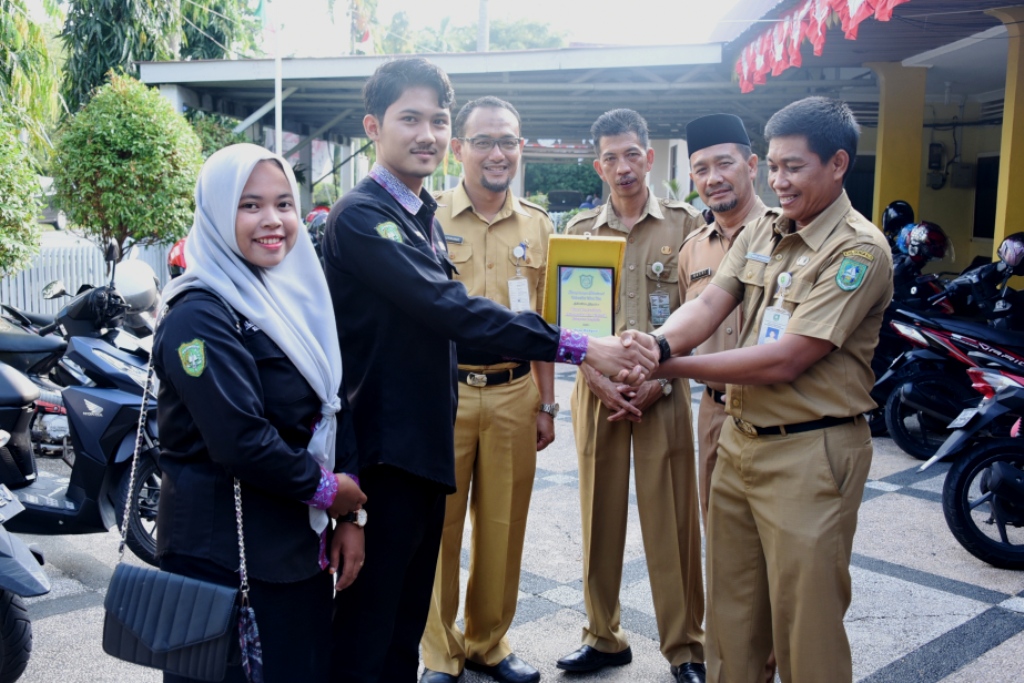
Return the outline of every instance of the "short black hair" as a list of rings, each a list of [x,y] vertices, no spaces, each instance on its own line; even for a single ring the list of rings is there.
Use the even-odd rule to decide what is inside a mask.
[[[828,161],[841,149],[846,151],[849,156],[849,163],[844,180],[852,168],[856,157],[860,128],[850,107],[844,101],[818,96],[812,96],[797,101],[788,105],[774,114],[765,125],[764,137],[769,142],[776,137],[802,136],[806,138],[809,149],[817,155],[823,164]]]
[[[649,134],[647,121],[634,110],[623,108],[607,111],[595,121],[591,128],[591,136],[596,150],[600,153],[600,138],[609,137],[631,133],[635,133],[639,141],[645,148],[649,147]]]
[[[521,118],[515,107],[509,102],[493,96],[484,96],[468,102],[461,107],[454,121],[453,128],[454,137],[459,138],[464,137],[466,122],[473,111],[480,108],[504,109],[512,113],[516,120],[518,126],[521,132]]]
[[[454,91],[446,72],[422,57],[413,57],[390,60],[380,65],[364,85],[362,93],[366,112],[381,121],[387,109],[411,87],[425,87],[436,91],[439,106],[448,110],[455,103]]]

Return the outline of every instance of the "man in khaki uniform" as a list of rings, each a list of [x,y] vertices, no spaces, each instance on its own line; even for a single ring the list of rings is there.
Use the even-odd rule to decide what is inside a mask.
[[[727,419],[719,443],[719,459],[712,477],[707,539],[709,589],[708,634],[708,681],[726,683],[758,680],[773,643],[782,679],[796,683],[840,683],[852,681],[851,653],[842,620],[851,600],[849,565],[856,519],[872,455],[869,427],[861,414],[873,407],[870,362],[885,308],[892,295],[892,259],[883,234],[851,206],[842,185],[855,157],[859,128],[849,108],[840,101],[812,96],[777,111],[767,124],[769,181],[780,200],[782,218],[770,214],[742,231],[712,282],[699,298],[682,306],[654,336],[664,359],[659,375],[702,378],[727,384]],[[685,356],[708,337],[737,305],[744,315],[740,348],[709,355]]]
[[[447,497],[443,532],[427,626],[421,644],[424,663],[423,683],[455,682],[465,667],[487,673],[501,682],[528,683],[539,680],[539,672],[512,653],[505,636],[515,614],[525,529],[536,465],[536,454],[554,440],[554,415],[553,363],[510,362],[495,354],[458,345],[459,397],[455,428],[456,492]],[[544,209],[515,197],[508,188],[519,166],[523,144],[519,116],[513,105],[491,96],[465,103],[454,121],[453,152],[464,168],[464,178],[456,188],[436,195],[438,206],[436,217],[445,232],[449,255],[470,295],[483,296],[514,310],[542,310],[547,243],[553,227]],[[459,601],[460,553],[468,504],[473,527],[463,632],[455,624]]]
[[[758,159],[751,151],[750,142],[741,119],[733,114],[713,114],[690,121],[686,127],[686,137],[690,158],[690,176],[701,199],[713,212],[714,222],[689,235],[679,254],[679,286],[683,303],[696,299],[710,283],[735,239],[745,227],[763,217],[769,211],[754,190]],[[706,382],[706,390],[702,397],[698,416],[699,482],[701,513],[706,527],[711,474],[717,459],[718,438],[726,416],[724,383]],[[741,327],[740,309],[735,308],[709,338],[695,349],[694,354],[709,354],[736,348]]]
[[[588,620],[581,648],[558,661],[559,669],[578,672],[631,662],[631,651],[620,623],[620,592],[628,506],[631,444],[635,467],[636,495],[662,651],[680,683],[704,682],[703,619],[704,604],[699,523],[688,382],[648,381],[635,390],[619,391],[612,381],[598,373],[579,372],[572,399],[573,423],[578,453],[584,560],[583,584]],[[705,223],[699,212],[685,202],[657,199],[644,182],[654,160],[645,120],[633,110],[621,109],[604,113],[591,127],[598,158],[593,166],[611,189],[607,205],[579,213],[567,226],[567,233],[625,237],[627,242],[615,316],[616,331],[650,331],[661,325],[679,304],[676,257],[685,237]]]

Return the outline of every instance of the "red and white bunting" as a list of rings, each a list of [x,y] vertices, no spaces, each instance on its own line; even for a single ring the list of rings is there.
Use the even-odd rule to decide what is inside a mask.
[[[753,39],[741,52],[735,67],[742,93],[751,92],[755,86],[764,84],[768,75],[777,76],[790,67],[800,67],[802,63],[801,46],[805,40],[811,43],[815,57],[822,54],[829,25],[840,24],[846,39],[856,40],[860,23],[873,16],[878,21],[890,21],[895,7],[911,0],[804,0],[779,18],[774,25]]]

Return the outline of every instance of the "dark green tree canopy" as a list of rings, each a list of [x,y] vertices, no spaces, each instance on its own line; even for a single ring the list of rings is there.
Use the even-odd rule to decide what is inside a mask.
[[[181,237],[192,223],[194,187],[202,161],[200,142],[190,125],[160,94],[128,76],[114,74],[62,131],[57,141],[57,160],[54,171],[58,205],[66,212],[70,221],[101,242],[113,238],[122,244],[128,236],[142,243],[170,243]]]
[[[38,248],[38,232],[36,220],[40,208],[34,196],[39,192],[40,187],[25,145],[18,139],[21,123],[6,113],[0,113],[0,214],[0,275],[5,275],[26,267]]]

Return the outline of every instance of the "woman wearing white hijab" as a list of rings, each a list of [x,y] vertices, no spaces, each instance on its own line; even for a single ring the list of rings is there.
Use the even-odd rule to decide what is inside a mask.
[[[327,680],[330,657],[331,580],[325,550],[330,516],[347,515],[366,501],[353,474],[357,467],[348,412],[340,409],[341,362],[334,318],[324,277],[308,235],[299,222],[296,180],[284,159],[256,145],[240,144],[220,150],[206,161],[197,184],[195,218],[186,246],[187,271],[164,289],[164,300],[170,303],[155,336],[153,365],[160,382],[158,412],[163,480],[158,519],[158,555],[165,570],[237,587],[238,549],[232,479],[240,479],[250,597],[259,626],[265,682]],[[344,562],[338,588],[347,587],[362,565],[361,529],[344,523]],[[241,667],[234,667],[225,680],[245,681]],[[165,682],[186,680],[165,673]]]

